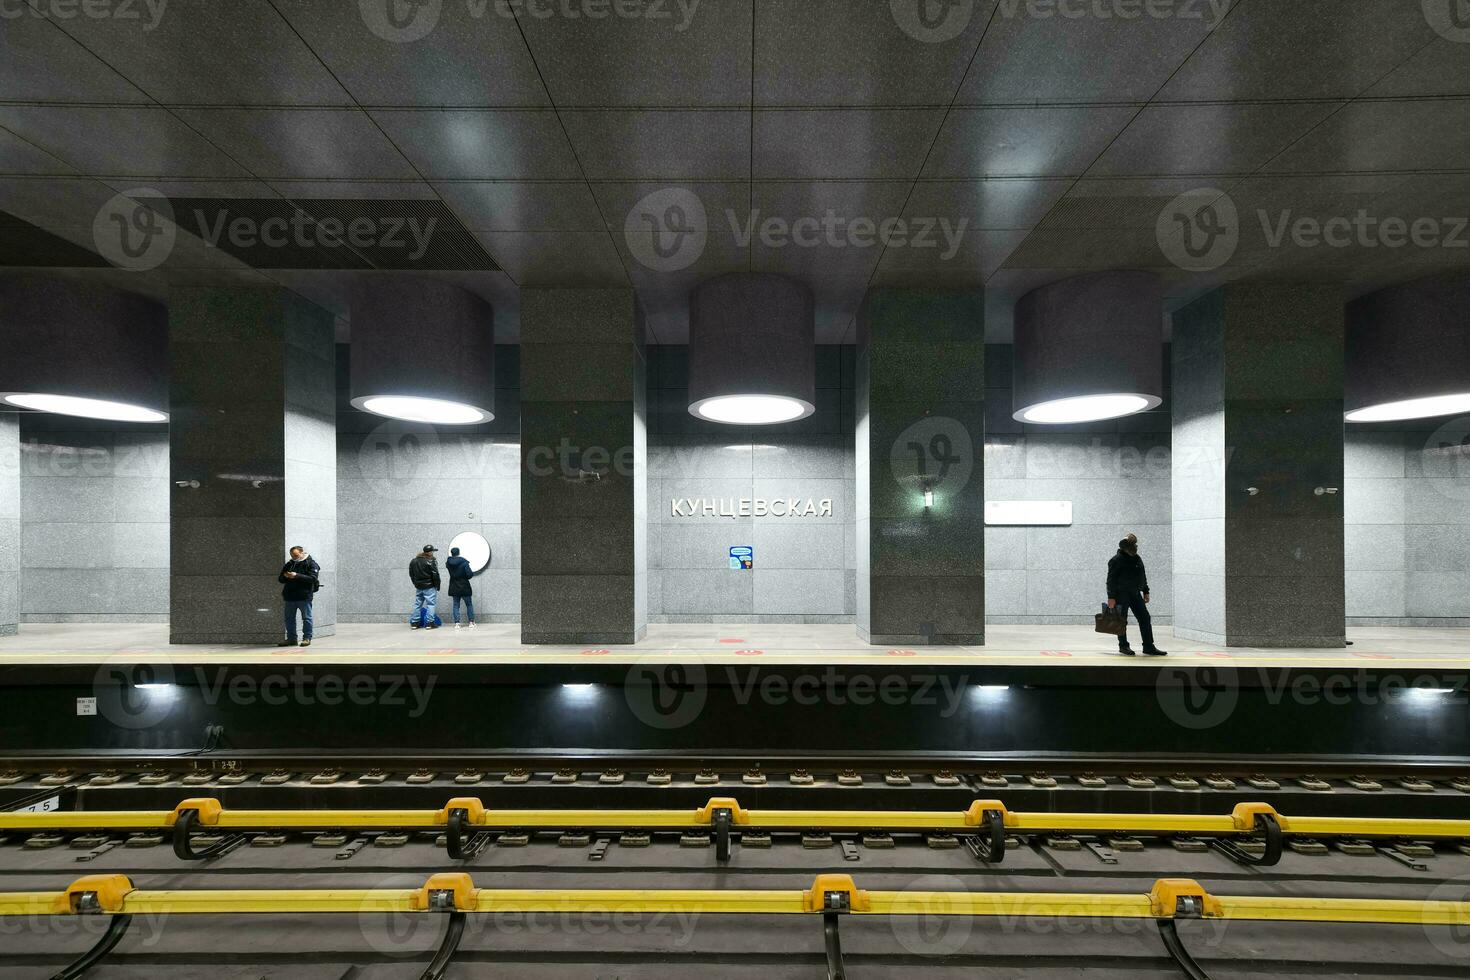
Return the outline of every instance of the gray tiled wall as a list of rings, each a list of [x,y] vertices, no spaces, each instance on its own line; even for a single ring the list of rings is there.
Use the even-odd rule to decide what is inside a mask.
[[[338,429],[336,444],[338,566],[323,570],[339,584],[338,617],[341,622],[406,622],[414,595],[407,578],[407,564],[426,542],[441,549],[441,567],[451,540],[460,531],[478,531],[492,548],[492,566],[474,580],[476,615],[480,622],[514,622],[520,620],[520,574],[519,401],[517,348],[502,346],[496,350],[496,419],[484,425],[431,427],[401,423],[353,410],[347,398],[346,345],[338,351]],[[440,617],[450,622],[448,596],[440,596],[445,604]]]
[[[986,622],[1001,624],[1088,624],[1105,598],[1106,566],[1126,532],[1138,534],[1152,589],[1150,610],[1159,624],[1171,623],[1174,611],[1174,544],[1171,526],[1171,445],[1167,359],[1165,403],[1156,410],[1116,421],[1080,426],[1037,426],[1012,419],[1012,346],[989,343],[986,355],[986,437],[984,481],[987,500],[1071,500],[1074,520],[1071,527],[986,527]]]
[[[126,426],[111,428],[82,420],[35,414],[22,417],[19,495],[21,565],[20,588],[22,622],[165,622],[169,607],[169,475],[167,427],[160,426]]]
[[[753,430],[704,422],[687,414],[687,348],[680,346],[649,347],[650,383],[648,494],[649,524],[649,615],[652,622],[852,622],[855,602],[854,449],[851,433],[852,348],[822,347],[818,350],[817,413],[802,422]],[[689,517],[672,515],[670,501],[691,497],[724,500],[763,497],[833,499],[831,517]],[[753,546],[756,566],[750,572],[727,567],[731,545]]]
[[[1470,627],[1470,415],[1414,430],[1393,430],[1385,426],[1349,427],[1346,440],[1344,497],[1346,560],[1346,607],[1349,625]]]

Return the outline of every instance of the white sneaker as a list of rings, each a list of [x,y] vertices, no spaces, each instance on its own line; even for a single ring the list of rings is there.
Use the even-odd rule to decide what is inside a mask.
[[[455,622],[453,625],[454,630],[458,631],[461,627],[461,623]]]
[[[474,629],[476,625],[475,622],[472,621],[468,623],[468,628],[473,629]]]

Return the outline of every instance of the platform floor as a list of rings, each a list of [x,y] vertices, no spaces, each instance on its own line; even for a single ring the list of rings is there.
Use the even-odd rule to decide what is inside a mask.
[[[816,664],[870,663],[875,657],[904,657],[923,664],[966,663],[982,657],[987,663],[1068,666],[1115,665],[1122,668],[1159,664],[1157,658],[1119,656],[1114,640],[1081,626],[989,626],[986,646],[925,647],[903,650],[864,644],[850,625],[650,625],[647,638],[637,645],[592,649],[580,646],[530,646],[520,643],[518,624],[487,624],[457,631],[448,626],[429,631],[385,624],[339,624],[335,635],[316,640],[310,648],[185,645],[168,645],[166,624],[25,624],[17,635],[0,637],[0,664],[39,663],[96,663],[122,654],[138,660],[207,658],[222,663],[363,663],[412,661],[421,658],[453,657],[471,663],[583,663],[593,657],[612,664],[664,657],[711,663],[747,662],[759,656],[765,662]],[[1371,666],[1470,668],[1470,629],[1364,627],[1347,630],[1353,645],[1342,650],[1222,648],[1176,638],[1168,627],[1157,630],[1158,643],[1170,652],[1167,662],[1360,668]]]

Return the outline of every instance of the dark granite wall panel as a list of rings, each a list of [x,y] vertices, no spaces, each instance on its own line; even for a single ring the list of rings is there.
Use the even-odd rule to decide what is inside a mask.
[[[315,600],[316,634],[324,636],[336,631],[336,462],[333,321],[330,315],[283,289],[201,288],[179,289],[170,306],[171,371],[170,642],[271,643],[281,637],[278,573],[288,544],[303,544],[323,566],[324,587]]]
[[[857,623],[860,634],[875,644],[983,643],[985,599],[984,560],[984,492],[985,360],[983,295],[977,291],[933,291],[882,289],[869,293],[862,312],[856,367],[857,395]],[[933,507],[924,506],[924,486],[933,488]]]
[[[1340,289],[1330,286],[1270,283],[1226,286],[1176,315],[1174,345],[1176,394],[1175,463],[1176,631],[1186,636],[1238,646],[1338,647],[1345,641],[1343,446],[1344,305]],[[1198,451],[1191,460],[1180,454],[1185,444]],[[1200,564],[1220,553],[1217,569]]]
[[[8,635],[17,632],[20,609],[20,485],[19,424],[16,412],[0,410],[0,635]]]
[[[636,502],[646,495],[645,405],[641,389],[646,379],[639,316],[633,291],[613,289],[532,289],[523,291],[521,303],[521,618],[524,643],[632,643],[647,631],[646,508]]]

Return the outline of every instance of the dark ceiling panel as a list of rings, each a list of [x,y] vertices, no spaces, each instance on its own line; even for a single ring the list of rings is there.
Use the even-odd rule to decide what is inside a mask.
[[[796,109],[792,110],[756,110],[754,124],[755,135],[754,164],[756,178],[915,178],[944,117],[943,109]]]
[[[724,180],[748,178],[750,169],[750,116],[747,111],[731,110],[668,111],[652,110],[584,110],[559,113],[587,177],[592,181],[653,179],[668,180]]]
[[[145,177],[194,177],[241,178],[250,176],[234,162],[165,109],[152,106],[103,107],[99,106],[30,106],[0,105],[0,125],[66,162],[85,174]]]
[[[1365,93],[1368,97],[1418,97],[1460,95],[1470,95],[1470,44],[1465,40],[1456,41],[1438,39],[1419,51]]]
[[[1269,172],[1343,172],[1387,170],[1462,170],[1470,158],[1470,99],[1447,100],[1359,102],[1348,105],[1263,169]]]
[[[920,181],[914,184],[905,212],[906,216],[945,218],[957,225],[961,222],[973,229],[1027,229],[1034,227],[1071,186],[1071,181],[1059,179],[1011,179]]]
[[[510,277],[521,287],[548,286],[573,286],[612,287],[628,285],[628,277],[607,231],[587,232],[482,232],[474,234]]]
[[[910,185],[907,181],[823,181],[803,182],[781,181],[753,185],[753,210],[739,212],[735,222],[750,239],[752,268],[810,280],[828,276],[845,279],[867,278],[876,267],[882,248],[879,229],[887,226],[895,237],[906,237],[897,231],[903,218],[903,207]]]
[[[255,174],[265,178],[412,178],[418,174],[363,111],[348,109],[235,109],[190,108],[176,110],[185,121]]]
[[[75,172],[64,162],[36,146],[5,130],[0,129],[0,173],[15,175],[69,175]]]
[[[922,175],[927,178],[1081,175],[1138,110],[1130,107],[1037,107],[1015,108],[957,108],[949,113]]]
[[[378,106],[449,106],[542,107],[550,104],[514,19],[501,14],[507,8],[498,2],[402,5],[399,9],[410,14],[400,28],[387,20],[388,3],[324,2],[320,0],[273,0],[274,4],[360,104]]]
[[[889,247],[884,252],[880,269],[887,273],[931,274],[952,279],[978,277],[981,282],[1001,267],[1030,234],[1024,230],[989,230],[951,227],[932,231],[936,244],[931,247],[916,247],[911,243],[901,247]]]
[[[24,16],[7,18],[0,32],[0,89],[6,100],[50,102],[146,102],[148,97],[115,71],[85,49],[49,19]]]
[[[559,106],[651,107],[656,106],[747,106],[751,100],[751,0],[684,3],[668,0],[661,3],[616,3],[605,5],[597,18],[523,15],[518,20],[553,101]]]
[[[169,0],[165,3],[139,3],[117,6],[117,10],[137,10],[139,19],[120,16],[73,16],[58,22],[66,31],[158,102],[171,105],[205,103],[247,105],[344,104],[348,96],[267,1],[223,2],[216,0]]]
[[[586,183],[575,181],[551,182],[506,181],[438,181],[433,187],[471,231],[584,231],[601,230],[604,226],[595,201]]]
[[[1419,1],[1405,0],[1241,0],[1158,96],[1163,100],[1228,101],[1259,99],[1342,98],[1356,96],[1435,38]]]
[[[486,109],[482,110],[374,110],[371,116],[424,177],[458,179],[554,179],[577,178],[582,176],[555,114],[551,111]]]
[[[4,211],[0,211],[0,266],[35,267],[71,267],[104,268],[110,266],[100,255]]]
[[[1065,16],[1060,9],[1021,2],[1001,2],[958,98],[963,104],[1031,104],[1095,102],[1142,102],[1150,99],[1217,24],[1235,0],[1200,1],[1190,6],[1182,3],[1157,7],[1173,16],[1151,16],[1142,4],[1136,17]],[[1032,16],[1032,9],[1051,12],[1044,16]]]
[[[440,200],[249,199],[171,198],[174,219],[182,229],[255,269],[495,270],[495,264],[477,241],[462,227]]]
[[[901,0],[895,3],[841,0],[758,0],[755,12],[756,104],[760,106],[856,106],[947,105],[954,97],[990,15],[995,0],[934,6],[944,15],[932,32],[926,31],[915,1]]]
[[[1336,109],[1340,103],[1156,105],[1144,108],[1087,173],[1091,176],[1121,176],[1189,174],[1247,174],[1255,171]]]

